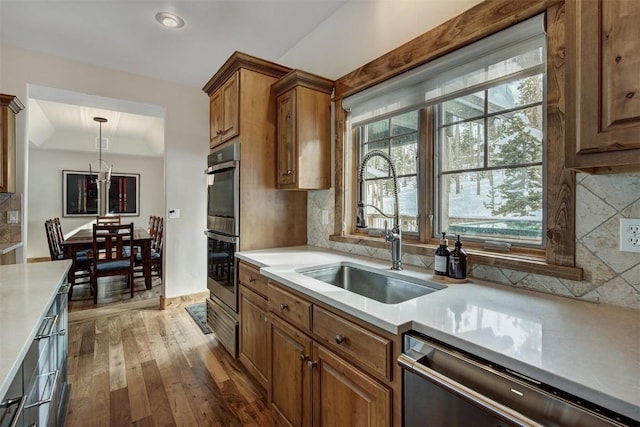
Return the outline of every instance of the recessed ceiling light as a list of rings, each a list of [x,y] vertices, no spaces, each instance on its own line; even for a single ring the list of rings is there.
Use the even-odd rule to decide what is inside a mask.
[[[174,14],[167,12],[159,12],[155,15],[155,19],[162,25],[168,28],[175,29],[182,28],[184,25],[184,20],[180,17]]]

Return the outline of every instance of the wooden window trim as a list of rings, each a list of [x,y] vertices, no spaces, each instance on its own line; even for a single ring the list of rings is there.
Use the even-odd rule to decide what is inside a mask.
[[[354,198],[357,185],[354,169],[354,150],[345,150],[345,132],[349,131],[342,103],[343,98],[367,88],[540,13],[546,12],[547,38],[547,129],[545,177],[546,187],[545,207],[547,219],[545,250],[517,250],[507,253],[488,252],[471,244],[466,245],[472,263],[494,266],[573,280],[582,280],[582,269],[575,267],[575,173],[565,168],[565,61],[565,6],[563,0],[537,0],[525,3],[508,0],[487,0],[456,17],[344,76],[336,81],[335,107],[336,119],[335,229],[330,241],[384,248],[386,244],[383,239],[356,233],[351,206],[355,206]],[[403,243],[403,252],[432,257],[437,245],[431,230],[425,230],[420,239],[423,243],[406,239]],[[432,171],[424,173],[426,165],[420,164],[423,184],[430,186]],[[428,200],[420,216],[425,215],[433,208]],[[430,159],[433,153],[426,153]]]

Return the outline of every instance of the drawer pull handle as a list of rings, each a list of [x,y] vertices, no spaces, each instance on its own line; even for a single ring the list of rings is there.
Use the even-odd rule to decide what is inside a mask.
[[[256,279],[250,276],[249,279],[249,283],[253,283],[257,280]]]
[[[313,369],[317,364],[317,362],[315,361],[309,361],[307,362],[307,366],[309,369]]]
[[[303,354],[300,354],[299,357],[302,362],[305,362],[308,358],[308,356]]]
[[[338,335],[335,336],[335,341],[337,344],[341,344],[345,343],[346,339],[344,336],[338,334]]]
[[[288,310],[288,306],[286,304],[282,303],[279,306],[281,312],[284,312],[287,308]]]

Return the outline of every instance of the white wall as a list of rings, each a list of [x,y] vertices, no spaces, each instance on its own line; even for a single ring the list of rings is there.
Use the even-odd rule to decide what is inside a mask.
[[[332,79],[337,79],[392,50],[481,2],[482,0],[360,0],[351,0],[321,24],[276,61],[289,67],[302,69]]]
[[[26,203],[29,208],[28,223],[27,258],[49,257],[48,245],[43,223],[49,218],[60,217],[63,231],[67,233],[91,223],[94,217],[66,218],[62,216],[62,170],[87,170],[89,162],[96,160],[94,154],[57,150],[47,150],[31,148],[29,152],[29,180],[28,197]],[[139,208],[140,216],[124,216],[124,222],[134,222],[135,226],[147,227],[150,215],[163,215],[165,205],[164,182],[164,160],[160,157],[127,156],[110,154],[102,157],[114,165],[113,174],[132,173],[140,174],[140,201]]]
[[[76,62],[0,44],[0,91],[18,96],[23,102],[27,102],[27,85],[32,84],[118,99],[160,106],[165,109],[165,182],[166,198],[163,212],[156,213],[167,218],[169,209],[181,209],[181,219],[165,219],[165,235],[166,239],[165,296],[170,297],[188,294],[206,290],[206,244],[203,232],[206,226],[206,185],[204,172],[208,150],[208,96],[198,88],[184,86]],[[27,140],[28,108],[18,114],[17,133],[17,191],[25,194],[24,201],[29,200],[27,178],[28,157]],[[26,202],[23,214],[23,237],[27,245],[23,253],[17,253],[24,260],[29,250],[29,225],[24,219],[29,217],[30,206]],[[49,185],[48,181],[30,184]],[[41,224],[33,232],[40,232]],[[145,60],[142,52],[139,60]],[[212,75],[218,70],[211,70]]]

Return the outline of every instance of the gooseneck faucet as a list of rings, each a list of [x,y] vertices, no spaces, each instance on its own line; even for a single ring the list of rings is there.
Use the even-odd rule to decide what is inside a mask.
[[[394,204],[394,213],[393,217],[394,221],[393,228],[388,231],[386,219],[385,222],[385,241],[391,243],[392,266],[390,270],[402,270],[401,235],[399,216],[399,204],[397,182],[397,177],[394,164],[388,156],[381,151],[371,151],[364,155],[360,164],[358,172],[358,182],[359,186],[356,216],[356,227],[360,229],[366,229],[367,227],[365,214],[364,210],[365,206],[370,206],[385,217],[390,217],[374,205],[364,205],[364,172],[366,165],[371,158],[375,157],[379,157],[385,160],[388,164],[391,172],[393,184]]]

